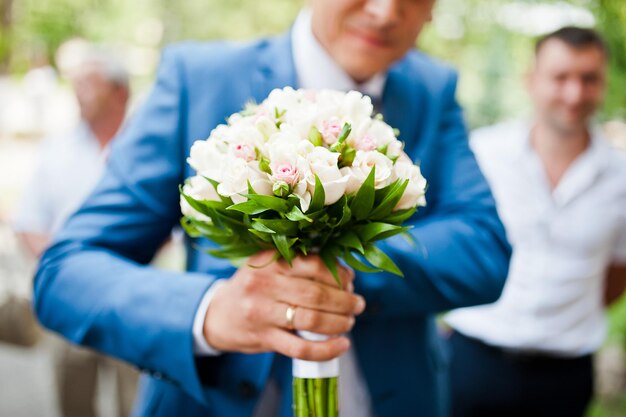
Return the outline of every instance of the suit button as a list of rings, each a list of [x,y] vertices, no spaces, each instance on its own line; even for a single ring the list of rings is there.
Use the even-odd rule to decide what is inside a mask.
[[[251,399],[255,397],[256,395],[256,389],[254,385],[250,382],[248,381],[244,381],[239,384],[239,392],[241,396],[245,399]]]

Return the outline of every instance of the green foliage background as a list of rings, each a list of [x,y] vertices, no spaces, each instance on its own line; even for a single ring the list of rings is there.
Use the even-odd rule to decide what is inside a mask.
[[[27,71],[34,52],[44,50],[52,61],[57,47],[65,40],[74,36],[80,36],[89,40],[141,46],[137,34],[139,24],[147,19],[157,19],[162,22],[164,29],[161,45],[185,39],[247,39],[281,32],[288,28],[305,0],[225,0],[135,0],[131,2],[123,0],[0,0],[0,52],[0,71],[20,74]],[[531,63],[533,37],[512,31],[498,22],[498,13],[502,6],[513,4],[568,4],[585,8],[594,14],[598,28],[607,38],[612,50],[611,73],[611,85],[601,119],[626,118],[626,44],[624,40],[626,21],[626,3],[622,0],[575,0],[565,1],[543,0],[438,0],[436,19],[445,16],[455,18],[447,23],[461,35],[455,38],[445,37],[433,27],[428,27],[420,40],[420,47],[433,55],[449,62],[461,70],[460,98],[467,110],[470,126],[475,127],[518,115],[528,110],[528,104],[523,88],[523,74]]]

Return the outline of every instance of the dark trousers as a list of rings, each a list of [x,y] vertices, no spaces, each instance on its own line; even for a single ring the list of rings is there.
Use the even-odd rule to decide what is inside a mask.
[[[454,331],[449,340],[452,352],[451,367],[451,396],[453,417],[582,417],[593,395],[593,371],[591,355],[575,358],[560,358],[514,353],[490,346]]]

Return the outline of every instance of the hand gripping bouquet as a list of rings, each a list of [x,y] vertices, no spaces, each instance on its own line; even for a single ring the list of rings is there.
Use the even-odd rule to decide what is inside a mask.
[[[289,88],[273,90],[262,104],[248,104],[244,110],[231,116],[227,124],[216,126],[208,139],[194,142],[188,162],[197,174],[187,180],[181,190],[182,225],[190,236],[207,238],[220,246],[206,251],[216,257],[239,260],[268,249],[276,250],[276,259],[282,257],[289,263],[300,254],[318,253],[339,284],[336,261],[340,259],[356,270],[366,272],[386,271],[402,276],[402,272],[385,253],[375,246],[375,242],[407,231],[408,227],[402,225],[425,201],[426,180],[405,153],[394,129],[385,123],[380,115],[372,117],[373,107],[370,98],[357,92],[298,90]],[[339,372],[338,359],[326,362],[309,362],[293,359],[295,417],[338,417],[337,377]],[[299,336],[318,341],[325,336],[300,331]]]

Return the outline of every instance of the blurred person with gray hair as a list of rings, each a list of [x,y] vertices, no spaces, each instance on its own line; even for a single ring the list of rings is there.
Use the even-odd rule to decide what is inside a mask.
[[[81,119],[78,125],[68,134],[58,137],[46,138],[41,146],[38,165],[21,198],[13,222],[13,228],[33,256],[39,257],[51,241],[52,237],[70,215],[79,207],[98,181],[104,169],[109,145],[123,124],[129,97],[129,76],[123,65],[103,52],[95,51],[88,55],[79,67],[71,75],[71,81],[79,107]],[[63,417],[90,417],[96,415],[95,402],[99,369],[112,368],[116,376],[120,417],[130,415],[136,389],[137,373],[128,366],[92,351],[65,343],[55,357],[59,403]]]
[[[509,273],[502,296],[495,304],[454,310],[444,319],[454,330],[450,339],[453,354],[451,366],[453,417],[582,417],[594,392],[592,355],[602,344],[607,333],[606,307],[623,293],[626,279],[626,157],[608,145],[599,129],[593,127],[592,118],[602,102],[606,87],[608,50],[599,34],[589,29],[566,27],[545,36],[537,42],[534,65],[528,75],[527,86],[535,111],[532,119],[482,128],[472,134],[471,145],[491,187],[513,251]]]

